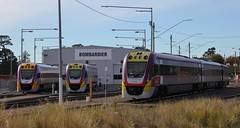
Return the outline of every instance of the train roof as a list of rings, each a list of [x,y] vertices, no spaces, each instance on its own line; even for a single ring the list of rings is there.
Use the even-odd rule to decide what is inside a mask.
[[[159,56],[164,59],[175,60],[187,62],[200,63],[208,65],[209,65],[224,66],[221,64],[216,62],[203,60],[199,59],[190,58],[185,56],[180,55],[176,55],[167,53],[159,53]],[[157,52],[156,54],[158,54]]]
[[[216,62],[210,61],[200,60],[202,64],[206,64],[211,65],[221,66],[222,64]]]
[[[170,60],[174,60],[187,62],[198,63],[200,62],[200,60],[191,58],[184,56],[172,54],[166,53],[151,53],[154,54],[159,57],[163,59]]]
[[[95,65],[88,64],[84,63],[70,63],[66,65],[71,66],[82,66],[91,67],[95,67]]]
[[[26,66],[27,65],[32,66],[36,66],[42,68],[57,68],[55,69],[59,68],[56,66],[50,65],[39,63],[23,63],[18,66]]]

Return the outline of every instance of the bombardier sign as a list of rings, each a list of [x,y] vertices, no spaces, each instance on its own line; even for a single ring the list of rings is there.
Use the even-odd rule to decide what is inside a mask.
[[[75,49],[75,60],[111,60],[112,58],[112,50],[110,49]]]

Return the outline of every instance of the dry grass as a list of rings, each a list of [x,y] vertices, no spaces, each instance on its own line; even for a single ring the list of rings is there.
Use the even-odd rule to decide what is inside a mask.
[[[3,128],[77,128],[75,127],[84,128],[136,128],[140,127],[157,128],[207,128],[205,127],[213,128],[226,128],[224,127],[233,128],[240,127],[240,101],[237,100],[225,101],[218,99],[200,99],[196,100],[184,100],[173,103],[167,102],[161,103],[155,107],[131,106],[123,105],[119,105],[115,103],[110,103],[106,106],[76,109],[68,109],[64,106],[61,106],[57,104],[51,104],[43,105],[38,111],[33,111],[27,115],[18,114],[4,111],[0,109],[0,127]]]

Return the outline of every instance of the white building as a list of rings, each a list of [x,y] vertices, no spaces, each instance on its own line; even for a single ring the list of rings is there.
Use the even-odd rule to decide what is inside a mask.
[[[105,80],[108,84],[114,85],[118,84],[117,85],[121,84],[122,77],[121,73],[122,65],[121,60],[122,62],[125,56],[125,55],[131,51],[139,51],[139,49],[130,49],[118,47],[113,47],[97,46],[89,45],[91,46],[75,47],[63,47],[62,50],[62,56],[63,66],[62,64],[63,69],[62,70],[65,75],[65,69],[67,64],[70,63],[86,63],[87,60],[89,64],[95,65],[98,69],[98,77],[102,84],[105,84]],[[58,66],[59,61],[59,57],[58,52],[59,52],[58,48],[56,49],[44,49],[42,55],[43,55],[42,60],[43,63]]]

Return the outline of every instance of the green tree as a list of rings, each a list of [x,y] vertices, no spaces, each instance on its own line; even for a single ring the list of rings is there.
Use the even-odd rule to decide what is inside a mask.
[[[30,58],[30,54],[25,50],[23,53],[23,58],[22,63],[27,63],[31,62]]]
[[[226,64],[229,68],[231,73],[235,73],[235,66],[237,66],[236,69],[238,73],[240,59],[237,57],[233,56],[229,56],[226,60]]]
[[[224,64],[224,58],[219,54],[214,54],[209,57],[206,59],[219,63]]]
[[[215,54],[216,50],[215,52],[216,48],[214,47],[210,48],[208,48],[208,50],[203,54],[203,58],[207,58]]]
[[[12,45],[10,37],[6,35],[0,35],[0,50],[1,48],[0,53],[0,75],[8,75],[13,73],[14,74],[16,73],[17,69],[18,66],[17,59],[14,55],[14,54],[11,50],[6,48],[7,45]],[[11,71],[13,72],[10,72]]]

